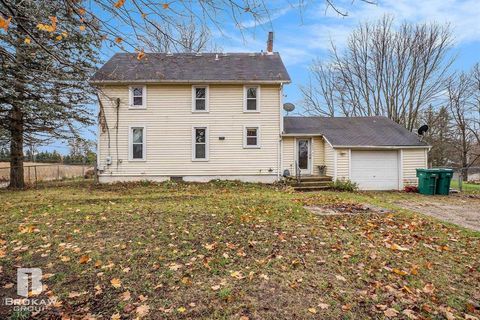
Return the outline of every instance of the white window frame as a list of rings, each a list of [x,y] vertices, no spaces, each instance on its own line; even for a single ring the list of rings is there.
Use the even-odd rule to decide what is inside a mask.
[[[209,130],[208,126],[204,125],[197,125],[192,127],[192,161],[196,161],[200,162],[209,161]],[[196,129],[205,129],[205,158],[196,158]]]
[[[128,145],[129,155],[129,161],[138,162],[146,161],[147,149],[147,143],[146,138],[147,134],[146,133],[147,129],[145,125],[132,125],[130,126],[129,127],[129,141]],[[133,132],[132,132],[134,128],[142,128],[143,130],[143,134],[142,138],[143,144],[142,153],[142,157],[141,159],[137,159],[133,158]]]
[[[147,98],[147,86],[143,85],[133,85],[129,86],[129,109],[146,109],[147,107],[147,102],[146,104]],[[134,99],[133,92],[134,88],[142,88],[142,105],[134,105],[133,103]]]
[[[257,149],[261,148],[261,130],[260,126],[256,125],[248,125],[243,127],[243,148],[248,149]],[[257,131],[257,144],[255,145],[247,145],[247,129],[253,129],[254,127]]]
[[[193,86],[192,87],[192,113],[208,113],[209,111],[209,86],[207,85],[195,85]],[[205,110],[196,110],[196,89],[199,88],[205,88]]]
[[[258,85],[246,85],[244,86],[243,105],[243,112],[246,113],[258,113],[260,112],[261,104],[260,106],[261,96],[261,87]],[[256,88],[256,110],[247,110],[247,90],[250,88]]]

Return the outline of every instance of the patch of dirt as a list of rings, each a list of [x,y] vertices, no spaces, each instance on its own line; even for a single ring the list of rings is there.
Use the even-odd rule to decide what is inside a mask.
[[[404,200],[395,202],[395,204],[407,209],[437,218],[457,225],[475,230],[480,232],[480,199],[473,197],[461,196],[439,197],[422,197],[418,199]]]
[[[388,210],[370,205],[359,204],[353,203],[336,203],[332,204],[323,206],[304,206],[304,208],[310,211],[315,214],[324,216],[341,215],[369,214],[374,213],[388,213]]]

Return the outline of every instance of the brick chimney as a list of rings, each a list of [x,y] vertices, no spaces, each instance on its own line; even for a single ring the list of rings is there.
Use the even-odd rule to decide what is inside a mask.
[[[267,47],[267,54],[272,54],[273,52],[273,32],[269,32],[268,34]]]

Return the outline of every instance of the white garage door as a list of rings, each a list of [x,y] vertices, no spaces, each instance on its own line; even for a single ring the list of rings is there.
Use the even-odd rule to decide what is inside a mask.
[[[398,151],[351,151],[351,180],[358,183],[360,189],[365,190],[389,190],[398,189],[399,175]]]

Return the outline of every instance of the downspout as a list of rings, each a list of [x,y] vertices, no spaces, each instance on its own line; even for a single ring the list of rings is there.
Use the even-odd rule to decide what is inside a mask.
[[[279,135],[278,146],[277,151],[278,149],[277,160],[277,180],[280,181],[281,177],[281,173],[283,166],[283,142],[282,138],[283,128],[283,114],[282,110],[283,102],[283,84],[280,84],[279,97],[279,129]]]

